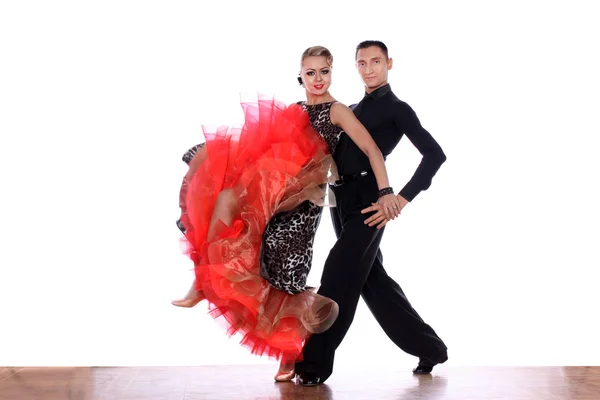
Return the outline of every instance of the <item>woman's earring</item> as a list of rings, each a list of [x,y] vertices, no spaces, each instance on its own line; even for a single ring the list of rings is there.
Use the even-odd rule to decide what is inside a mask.
[[[298,75],[297,79],[300,85],[303,85],[303,82],[301,77],[299,76]]]

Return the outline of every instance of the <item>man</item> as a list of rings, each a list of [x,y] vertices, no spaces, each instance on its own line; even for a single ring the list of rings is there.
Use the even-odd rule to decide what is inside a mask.
[[[333,189],[337,199],[337,207],[331,209],[334,228],[338,239],[331,251],[325,264],[319,293],[336,301],[339,306],[339,316],[331,328],[322,334],[312,335],[305,347],[303,361],[296,364],[297,381],[304,386],[313,386],[324,382],[332,373],[335,351],[343,339],[352,322],[361,295],[380,325],[393,342],[404,351],[419,358],[419,365],[412,371],[417,374],[430,373],[435,365],[447,361],[447,348],[431,327],[425,323],[412,307],[400,287],[384,270],[382,255],[379,246],[387,221],[383,212],[376,203],[378,196],[378,187],[367,158],[355,144],[344,134],[334,155],[340,177]],[[392,68],[393,60],[388,57],[388,48],[380,41],[365,41],[358,45],[356,51],[356,66],[364,82],[366,94],[361,102],[351,107],[356,116],[371,134],[385,157],[391,154],[403,135],[407,136],[422,155],[422,160],[413,176],[398,195],[402,208],[422,191],[428,189],[435,174],[446,159],[444,152],[434,139],[421,125],[415,113],[410,106],[396,97],[388,84],[388,71]],[[365,214],[375,212],[365,220]]]

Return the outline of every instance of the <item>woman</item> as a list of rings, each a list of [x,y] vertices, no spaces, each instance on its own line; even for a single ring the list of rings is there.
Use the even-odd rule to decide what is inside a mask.
[[[311,333],[322,333],[333,324],[338,312],[337,304],[307,288],[306,279],[312,263],[312,248],[325,197],[326,184],[335,180],[335,167],[331,157],[344,131],[368,157],[380,189],[389,187],[383,156],[371,137],[349,108],[337,102],[329,92],[333,57],[325,47],[317,46],[306,49],[301,58],[300,82],[306,93],[306,101],[285,107],[273,102],[260,103],[257,110],[245,105],[246,123],[239,135],[224,134],[208,135],[206,145],[191,150],[196,153],[189,163],[190,168],[182,186],[182,216],[178,224],[185,233],[191,257],[195,264],[196,280],[185,299],[172,302],[177,306],[192,307],[205,298],[212,305],[211,314],[225,317],[230,334],[238,332],[244,335],[242,342],[258,355],[267,354],[282,360],[275,379],[280,382],[294,377],[293,365],[301,356],[302,345]],[[387,195],[378,199],[391,218],[398,216],[393,210],[397,202],[396,195]],[[304,148],[300,158],[295,148]]]

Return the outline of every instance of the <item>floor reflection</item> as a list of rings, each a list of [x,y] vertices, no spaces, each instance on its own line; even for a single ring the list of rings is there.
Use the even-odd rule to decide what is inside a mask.
[[[509,399],[600,400],[600,367],[543,367],[443,368],[431,375],[415,376],[408,371],[383,370],[379,371],[350,369],[338,370],[326,384],[315,387],[302,387],[294,382],[276,383],[272,380],[272,365],[260,366],[176,367],[118,368],[0,368],[0,400],[157,400],[161,399],[178,400],[238,399],[249,400],[326,400],[389,399],[398,400],[421,399],[433,400],[494,399],[504,398]]]

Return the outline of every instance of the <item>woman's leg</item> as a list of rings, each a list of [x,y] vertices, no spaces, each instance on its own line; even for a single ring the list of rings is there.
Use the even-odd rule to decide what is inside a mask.
[[[181,230],[185,233],[185,225],[180,221],[185,218],[187,213],[186,198],[189,182],[199,167],[206,158],[207,154],[205,144],[195,146],[184,154],[183,159],[188,164],[189,168],[183,179],[180,191],[180,207],[182,211],[182,218],[177,222]],[[187,293],[182,299],[175,300],[171,302],[174,305],[179,307],[190,308],[194,306],[204,299],[202,293],[195,288],[195,281],[194,281]]]

